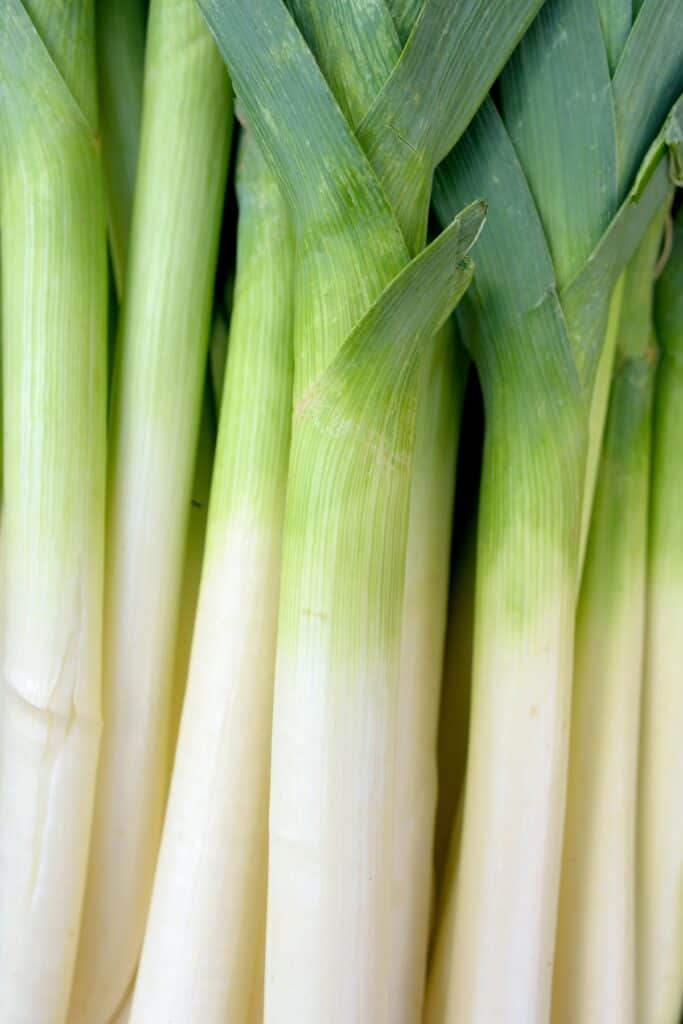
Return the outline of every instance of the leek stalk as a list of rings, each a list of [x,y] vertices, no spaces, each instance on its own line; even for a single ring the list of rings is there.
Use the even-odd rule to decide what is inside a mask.
[[[483,383],[487,421],[478,538],[472,713],[461,850],[455,908],[451,966],[444,1020],[487,1024],[492,1020],[546,1021],[550,1012],[553,954],[560,875],[573,651],[573,631],[591,403],[614,289],[624,265],[671,188],[665,147],[680,137],[677,110],[666,116],[683,83],[679,56],[683,24],[663,0],[644,0],[611,79],[600,22],[593,2],[548,0],[500,78],[499,111],[489,102],[437,175],[436,203],[442,222],[480,190],[491,199],[491,216],[478,250],[478,273],[468,307],[477,324],[471,348]],[[642,115],[634,121],[629,104]]]
[[[107,285],[105,214],[97,136],[94,9],[88,2],[47,3],[6,0],[0,8],[0,173],[4,405],[3,572],[8,599],[4,603],[2,666],[3,700],[0,781],[0,1019],[6,1024],[63,1024],[67,1010],[85,881],[101,723],[100,692],[102,598],[104,547]]]
[[[414,453],[406,566],[397,731],[403,755],[397,766],[394,841],[392,860],[393,894],[388,1013],[392,1020],[411,1019],[420,1012],[424,982],[432,876],[431,851],[436,790],[434,747],[444,637],[455,454],[465,362],[446,335],[436,340],[425,358]],[[334,4],[324,8],[304,0],[291,4],[293,13],[386,192],[411,252],[424,246],[427,209],[433,166],[467,121],[537,4],[526,2],[512,18],[504,19],[499,5],[493,14],[485,10],[497,46],[483,65],[472,51],[468,55],[475,73],[454,79],[454,67],[475,34],[480,4],[470,4],[455,15],[442,2],[428,2],[419,28],[399,67],[401,44],[389,11],[381,4]],[[442,45],[437,66],[425,56],[438,30]],[[411,99],[412,128],[401,109]],[[446,104],[435,106],[435,96],[448,97]]]
[[[210,323],[211,303],[232,116],[229,83],[219,57],[192,0],[152,0],[148,26],[140,148],[113,385],[104,636],[104,726],[89,871],[71,1013],[72,1024],[104,1024],[116,1012],[131,982],[142,942],[167,788],[174,660],[183,566]]]
[[[664,1024],[679,1018],[682,1006],[683,978],[683,828],[678,781],[683,770],[681,731],[683,727],[681,623],[683,619],[683,520],[680,513],[683,506],[683,217],[677,213],[672,254],[655,289],[655,325],[661,352],[656,384],[647,593],[647,613],[641,733],[638,829],[637,956],[638,1020],[646,1024]]]
[[[463,255],[477,235],[482,213],[477,207],[412,264],[380,187],[295,26],[275,0],[203,6],[229,65],[236,91],[289,205],[296,239],[294,344],[295,402],[286,509],[273,728],[265,1012],[265,1020],[383,1020],[387,1015],[397,736],[397,686],[403,582],[420,345],[433,334],[466,284],[466,268],[447,271],[442,261]],[[286,120],[291,124],[286,139],[273,128]]]
[[[293,244],[286,210],[279,191],[252,137],[243,138],[237,177],[239,205],[237,271],[205,556],[182,724],[131,1019],[146,1024],[165,1021],[175,1013],[185,1024],[252,1020],[249,1011],[253,990],[261,983],[265,932],[268,781],[281,545],[291,416],[292,356],[291,352]]]
[[[568,788],[552,1019],[560,1024],[612,1019],[626,1022],[635,1020],[635,879],[638,741],[645,616],[645,587],[652,406],[656,363],[652,319],[653,272],[661,237],[662,216],[658,214],[624,273],[624,292],[607,424],[603,445],[577,617]]]
[[[96,26],[98,77],[101,117],[102,157],[107,205],[109,243],[117,294],[122,297],[126,257],[128,248],[139,143],[142,95],[145,35],[145,0],[100,0],[96,6]]]

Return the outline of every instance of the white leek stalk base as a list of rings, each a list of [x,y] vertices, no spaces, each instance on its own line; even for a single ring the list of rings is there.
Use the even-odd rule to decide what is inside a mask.
[[[5,679],[1,770],[3,779],[0,820],[12,822],[12,832],[4,832],[0,844],[4,871],[12,878],[12,887],[3,893],[0,944],[3,966],[0,993],[0,1019],[5,1024],[49,1024],[63,1020],[68,1001],[71,977],[64,964],[74,964],[81,906],[74,894],[81,893],[85,876],[100,728],[99,721],[80,716],[76,710],[68,717],[32,703]]]
[[[637,757],[643,634],[643,592],[625,594],[615,617],[596,616],[587,630],[581,630],[581,643],[577,655],[566,829],[554,983],[552,1021],[556,1024],[590,1024],[594,1021],[635,1021],[635,901],[635,804],[637,784]],[[615,638],[610,650],[606,650],[605,637]]]
[[[639,840],[638,935],[638,1020],[644,1024],[667,1024],[678,1019],[683,1001],[683,814],[680,808],[680,781],[683,777],[683,690],[683,644],[681,640],[681,625],[683,621],[683,579],[669,564],[651,568],[642,719],[638,832]]]
[[[433,842],[437,789],[436,743],[446,621],[456,454],[464,373],[464,355],[456,352],[452,325],[448,324],[433,341],[419,400],[411,495],[403,612],[398,729],[400,757],[397,765],[394,880],[392,910],[389,989],[389,1020],[394,1024],[408,1024],[419,1019],[423,1003],[433,881]]]
[[[278,580],[280,531],[257,527],[246,512],[243,519],[228,522],[223,542],[213,539],[205,561],[187,691],[167,815],[131,1019],[132,1024],[164,1024],[168,1021],[197,1022],[227,1020],[246,1021],[255,980],[262,982],[259,954],[265,928],[265,877],[267,869],[267,815],[269,759],[262,757],[270,738],[278,590],[277,583],[264,587],[264,580]]]
[[[566,584],[560,594],[549,592],[536,621],[511,630],[490,629],[491,619],[475,641],[474,687],[461,853],[456,894],[454,939],[445,1020],[450,1023],[487,1024],[497,1020],[513,1024],[541,1024],[549,1018],[555,924],[560,870],[572,658],[573,576],[565,570]],[[487,592],[492,606],[496,605],[494,574]]]

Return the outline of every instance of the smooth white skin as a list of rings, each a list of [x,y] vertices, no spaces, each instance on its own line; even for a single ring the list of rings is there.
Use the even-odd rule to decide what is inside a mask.
[[[559,593],[550,591],[537,620],[492,626],[498,616],[506,617],[503,602],[497,608],[494,567],[487,567],[492,574],[486,592],[489,599],[485,625],[478,624],[475,646],[472,722],[468,759],[461,856],[458,870],[453,947],[445,1020],[450,1024],[488,1024],[499,1020],[511,1024],[544,1024],[549,1017],[555,928],[561,857],[571,681],[574,583],[570,573]],[[483,607],[478,592],[477,609]]]
[[[271,787],[265,1021],[280,1024],[320,1021],[320,1008],[334,1006],[332,1022],[387,1020],[390,889],[382,880],[382,874],[393,867],[382,858],[391,843],[393,816],[388,794],[392,791],[396,762],[396,687],[387,687],[386,669],[380,664],[375,670],[369,665],[362,679],[339,676],[332,680],[333,694],[318,685],[325,666],[315,663],[320,656],[311,643],[303,656],[278,655],[275,703],[278,728],[274,735]],[[315,967],[305,985],[295,979],[294,969],[307,961]],[[289,688],[289,699],[278,708],[278,688]],[[335,932],[325,923],[329,918],[339,924]]]
[[[683,777],[683,645],[681,638],[683,619],[683,583],[674,563],[665,564],[651,564],[648,598],[645,674],[643,692],[638,827],[638,1024],[670,1024],[679,1017],[683,993],[683,815],[680,811],[680,784]]]
[[[128,478],[119,484],[117,508],[111,514],[119,557],[111,566],[107,586],[108,628],[104,643],[105,665],[102,712],[107,723],[102,738],[92,843],[77,969],[77,983],[69,1014],[74,1024],[104,1024],[115,1010],[132,979],[143,934],[168,783],[170,718],[175,647],[170,640],[178,612],[179,588],[159,583],[169,577],[168,550],[180,547],[175,533],[183,528],[175,514],[162,519],[150,516],[145,499],[150,492],[156,495],[157,507],[174,507],[181,482],[158,450],[168,452],[168,442],[149,433],[149,447],[138,454],[146,468],[141,472],[138,458],[128,465]]]
[[[130,1024],[155,1024],[257,1020],[248,1012],[255,981],[262,976],[267,860],[267,813],[281,528],[257,525],[246,509],[243,516],[230,519],[221,539],[212,538],[205,561],[191,659],[191,666],[165,824]]]
[[[554,1024],[589,1024],[593,1021],[618,1021],[627,1024],[635,1020],[635,826],[640,698],[643,657],[643,579],[633,593],[623,593],[613,614],[592,614],[588,627],[579,628],[577,647],[568,798],[552,1015]]]

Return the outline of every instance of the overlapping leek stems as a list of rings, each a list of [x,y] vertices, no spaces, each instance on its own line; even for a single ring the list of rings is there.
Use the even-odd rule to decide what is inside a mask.
[[[472,348],[486,399],[486,436],[479,519],[472,710],[462,841],[454,898],[453,935],[442,933],[440,940],[453,945],[444,1020],[490,1021],[495,1019],[546,1020],[550,1011],[553,954],[560,872],[576,595],[591,405],[613,291],[622,268],[671,188],[664,144],[680,138],[676,112],[669,118],[634,184],[635,173],[681,85],[674,41],[682,29],[669,7],[655,0],[643,3],[611,76],[602,29],[594,4],[548,0],[500,78],[499,111],[489,101],[437,177],[436,202],[442,221],[481,189],[491,200],[491,216],[478,250],[478,272],[468,305],[478,326]]]
[[[680,512],[683,507],[683,224],[680,211],[676,219],[672,253],[655,290],[655,326],[660,355],[656,381],[648,564],[645,660],[641,721],[638,820],[637,963],[638,1002],[637,1018],[647,1024],[665,1024],[680,1016],[683,987],[683,825],[677,781],[683,768],[683,757],[680,740],[683,717],[681,682],[683,675],[683,519]]]
[[[153,0],[147,34],[142,124],[132,223],[117,344],[112,401],[104,639],[104,724],[92,844],[80,947],[71,1006],[72,1022],[107,1022],[121,1003],[131,982],[142,941],[166,794],[176,633],[205,364],[231,120],[229,81],[214,45],[192,0]]]
[[[267,867],[267,820],[270,744],[281,547],[291,416],[292,354],[291,350],[293,242],[283,199],[252,137],[245,135],[236,179],[240,210],[236,280],[216,458],[213,475],[207,544],[182,725],[131,1020],[152,1024],[175,1014],[187,1021],[255,1020],[251,1006],[254,991],[262,986]],[[168,963],[174,964],[172,981],[168,975]]]
[[[411,252],[423,247],[433,168],[464,128],[485,91],[539,4],[532,2],[519,5],[507,21],[501,9],[493,10],[475,2],[458,7],[436,0],[424,4],[405,4],[400,18],[382,3],[371,6],[358,1],[325,10],[307,0],[297,0],[291,8],[385,189]],[[391,1019],[412,1019],[421,1012],[432,885],[432,838],[436,800],[436,766],[434,754],[445,628],[455,460],[466,362],[447,335],[435,339],[419,389],[419,412],[413,461],[404,601],[398,716],[401,755],[396,783],[397,798],[393,872],[392,945],[389,981]],[[478,31],[496,40],[478,59]],[[451,372],[443,364],[444,354],[454,364]],[[439,47],[435,55],[431,45],[438,32]],[[400,49],[415,28],[403,55]]]
[[[267,3],[248,13],[239,3],[207,9],[243,105],[291,208],[297,244],[295,323],[295,406],[288,488],[273,731],[265,1019],[315,1020],[358,1012],[369,1019],[387,1013],[395,767],[398,754],[396,720],[401,608],[420,340],[429,338],[463,287],[467,275],[443,276],[447,250],[464,253],[475,237],[481,214],[475,210],[389,286],[409,255],[368,164],[337,109],[300,36],[279,5]],[[310,119],[294,126],[286,147],[268,127],[277,122],[280,91]],[[431,286],[420,299],[415,289],[429,267],[435,268]],[[325,220],[307,202],[311,194],[325,198]],[[267,94],[260,80],[274,68],[277,77]],[[354,206],[342,199],[351,186]],[[379,302],[362,316],[386,284]],[[390,331],[399,332],[387,348]],[[324,883],[325,898],[315,895]]]
[[[128,1],[63,0],[6,0],[0,3],[0,239],[4,396],[4,477],[0,571],[0,1019],[3,1024],[321,1024],[492,1024],[592,1024],[596,1020],[672,1024],[681,1008],[683,826],[679,827],[681,624],[681,237],[661,229],[683,176],[683,18],[669,0],[150,0]],[[464,417],[477,464],[476,551],[451,579],[450,648],[442,673],[451,541],[465,547],[451,517],[466,374],[484,392],[484,419]],[[239,218],[227,174],[234,84],[242,124],[236,180]],[[115,366],[107,387],[107,311]],[[663,356],[656,366],[652,300]],[[112,281],[107,305],[106,220]]]
[[[31,3],[8,0],[0,8],[0,174],[4,407],[3,586],[9,598],[4,602],[0,790],[0,1019],[8,1024],[62,1024],[66,1016],[85,881],[100,730],[100,689],[105,461],[107,283],[105,217],[97,139],[93,6],[89,3]]]
[[[624,289],[609,406],[577,616],[568,790],[552,1017],[557,1024],[604,1019],[635,1020],[636,810],[639,720],[645,620],[645,588],[652,409],[656,361],[651,308],[655,264],[660,246],[662,214],[658,214],[624,273]]]

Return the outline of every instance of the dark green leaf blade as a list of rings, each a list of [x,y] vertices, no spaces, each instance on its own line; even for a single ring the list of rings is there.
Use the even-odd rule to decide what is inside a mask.
[[[501,76],[503,116],[543,222],[559,282],[567,281],[579,270],[609,222],[616,206],[616,145],[611,100],[611,85],[601,28],[593,0],[548,0]]]

